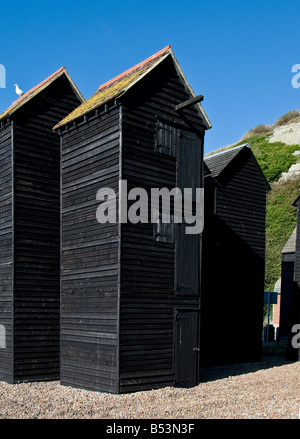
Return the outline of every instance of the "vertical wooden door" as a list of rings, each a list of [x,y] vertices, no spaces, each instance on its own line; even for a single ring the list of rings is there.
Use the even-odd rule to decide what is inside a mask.
[[[199,283],[200,275],[200,234],[186,234],[186,228],[190,226],[184,221],[185,215],[183,210],[182,215],[183,219],[182,223],[177,225],[176,250],[176,272],[175,293],[180,296],[198,296],[200,287]],[[191,188],[193,191],[193,206],[195,210],[195,200],[196,188],[201,188],[202,174],[201,151],[202,145],[201,140],[196,133],[188,132],[180,130],[178,138],[177,149],[177,187],[181,190],[184,200],[184,188]]]
[[[175,273],[175,294],[181,299],[183,304],[191,306],[190,310],[175,311],[175,347],[174,351],[175,381],[176,385],[180,387],[191,387],[197,385],[199,381],[199,338],[200,326],[199,322],[200,316],[199,308],[200,285],[200,256],[201,234],[186,234],[186,228],[189,224],[184,221],[177,226],[176,242]],[[196,188],[202,188],[202,142],[196,133],[180,131],[178,138],[177,149],[177,185],[184,195],[184,188],[192,188],[193,199],[192,197],[193,206],[195,209],[195,202]]]
[[[177,311],[176,309],[175,314],[175,385],[179,387],[192,387],[197,385],[199,381],[199,310]]]

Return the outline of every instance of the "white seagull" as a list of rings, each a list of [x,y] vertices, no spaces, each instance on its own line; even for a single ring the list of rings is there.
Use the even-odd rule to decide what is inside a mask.
[[[17,84],[14,84],[16,88],[15,91],[17,95],[21,97],[24,93],[18,86]]]

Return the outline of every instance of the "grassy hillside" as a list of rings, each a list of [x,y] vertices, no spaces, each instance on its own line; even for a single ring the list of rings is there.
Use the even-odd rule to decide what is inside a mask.
[[[300,150],[300,144],[288,145],[281,142],[269,143],[268,139],[276,127],[299,120],[299,110],[294,110],[280,117],[273,126],[261,125],[250,130],[237,144],[222,149],[228,149],[245,143],[249,144],[269,183],[272,188],[267,197],[266,241],[266,264],[265,287],[265,291],[273,291],[275,283],[281,275],[281,251],[294,228],[296,224],[296,208],[291,205],[300,193],[300,177],[290,180],[282,181],[278,181],[281,176],[282,172],[287,172],[292,164],[296,163],[297,159],[293,154],[296,150]]]
[[[272,183],[278,180],[283,172],[287,172],[292,164],[296,163],[296,157],[292,155],[295,151],[300,149],[300,145],[287,145],[281,142],[269,143],[268,141],[268,137],[264,136],[259,136],[255,135],[242,141],[237,144],[248,143],[250,146],[265,176],[269,183]]]

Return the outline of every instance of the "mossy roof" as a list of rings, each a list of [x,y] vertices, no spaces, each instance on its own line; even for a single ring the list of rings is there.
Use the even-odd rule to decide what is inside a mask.
[[[145,60],[109,81],[100,86],[95,93],[56,125],[53,129],[57,129],[83,116],[108,102],[121,96],[130,88],[135,84],[166,58],[168,56],[172,57],[176,68],[190,92],[193,98],[195,94],[188,83],[179,65],[174,56],[171,46],[168,46]],[[200,104],[197,104],[202,115],[207,128],[212,127],[203,109]]]
[[[15,101],[13,103],[10,107],[0,114],[0,120],[10,116],[25,104],[56,80],[63,75],[65,75],[70,83],[75,92],[78,96],[82,103],[84,99],[77,87],[69,75],[65,67],[63,66],[47,78],[37,85],[25,93],[19,98]]]

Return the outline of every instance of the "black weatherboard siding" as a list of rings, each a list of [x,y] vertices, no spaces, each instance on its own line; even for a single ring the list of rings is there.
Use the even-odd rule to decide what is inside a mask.
[[[62,267],[61,292],[61,383],[111,392],[117,392],[118,291],[118,261],[119,255],[118,224],[100,225],[96,219],[96,211],[99,203],[96,199],[96,192],[103,187],[108,187],[118,191],[119,161],[119,108],[115,107],[73,130],[63,136],[62,153]]]
[[[62,233],[61,380],[63,384],[117,393],[148,389],[169,385],[195,386],[199,379],[200,260],[201,242],[200,235],[184,235],[185,224],[164,223],[161,217],[158,223],[132,223],[98,224],[96,217],[98,202],[95,193],[105,186],[118,191],[119,180],[127,181],[128,191],[135,187],[144,188],[149,195],[151,188],[202,187],[203,143],[204,133],[210,126],[203,110],[184,77],[169,47],[101,87],[95,94],[54,128],[60,130],[62,145]],[[196,99],[177,110],[174,107],[192,98]],[[186,362],[182,361],[182,352],[186,354]],[[190,337],[191,330],[193,334],[192,343]]]
[[[13,240],[12,225],[13,219],[12,215],[13,211],[12,190],[13,185],[11,143],[12,139],[12,131],[10,123],[0,127],[0,178],[1,182],[0,187],[0,245],[1,249],[0,258],[0,284],[1,292],[0,297],[1,301],[0,316],[0,322],[5,330],[5,348],[1,348],[0,353],[0,378],[5,381],[12,382],[13,378],[12,357],[13,359],[13,299],[12,295],[13,275],[13,267],[12,263],[13,251]]]
[[[53,125],[82,102],[82,97],[63,67],[42,83],[25,94],[0,116],[2,127],[0,131],[0,148],[1,185],[1,232],[0,279],[0,323],[6,327],[6,349],[0,349],[0,378],[11,382],[53,379],[59,378],[59,316],[60,292],[60,140],[58,135],[52,131]]]
[[[174,331],[176,325],[174,311],[177,307],[199,308],[199,269],[200,235],[185,235],[185,225],[174,224],[163,230],[165,236],[153,236],[156,227],[152,224],[123,224],[121,232],[121,268],[120,323],[120,391],[124,391],[168,385],[173,385],[177,378],[174,374]],[[202,168],[203,129],[197,120],[197,112],[191,108],[187,113],[191,119],[191,127],[187,126],[180,116],[174,110],[175,103],[185,101],[190,97],[178,76],[170,56],[163,62],[127,94],[122,101],[122,144],[123,148],[122,167],[122,179],[128,180],[128,187],[143,187],[150,193],[150,187],[167,188],[201,187]],[[164,149],[158,150],[154,148],[162,130],[169,131],[169,137],[165,132]],[[147,114],[147,124],[143,123],[144,114]]]
[[[285,245],[282,251],[281,281],[281,290],[280,313],[279,338],[280,342],[284,343],[288,342],[291,328],[290,326],[292,310],[293,300],[294,271],[296,243],[297,228],[295,228]]]
[[[23,96],[0,116],[0,282],[0,330],[5,329],[5,347],[0,339],[0,378],[9,382],[60,379],[61,384],[106,392],[123,393],[171,385],[189,387],[197,385],[201,379],[201,366],[259,360],[261,351],[264,271],[266,194],[269,187],[250,148],[245,145],[203,159],[204,135],[210,124],[201,105],[204,96],[195,96],[169,46],[148,59],[103,85],[85,102],[64,67]],[[96,214],[103,201],[98,196],[99,189],[110,188],[117,194],[115,205],[118,214],[120,180],[127,183],[127,191],[141,187],[150,198],[152,188],[167,190],[192,188],[194,213],[196,187],[205,189],[204,233],[187,234],[188,221],[177,222],[178,212],[171,211],[175,200],[170,196],[171,216],[167,223],[158,206],[154,210],[156,222],[151,222],[152,210],[148,205],[148,221],[99,223]],[[128,209],[132,208],[137,200],[128,200]],[[295,257],[295,285],[297,281],[297,257]],[[300,322],[297,314],[293,322]]]
[[[290,300],[289,327],[288,339],[287,354],[287,359],[293,361],[300,361],[300,339],[299,335],[300,315],[300,232],[299,234],[300,226],[300,197],[298,197],[293,204],[297,209],[297,218],[295,242],[294,272],[293,283],[292,289],[289,292],[292,296]]]
[[[269,186],[251,150],[246,144],[205,158],[205,214],[203,238],[202,292],[201,303],[201,365],[211,365],[251,361],[259,361],[261,353],[263,314],[265,246],[266,196]]]

